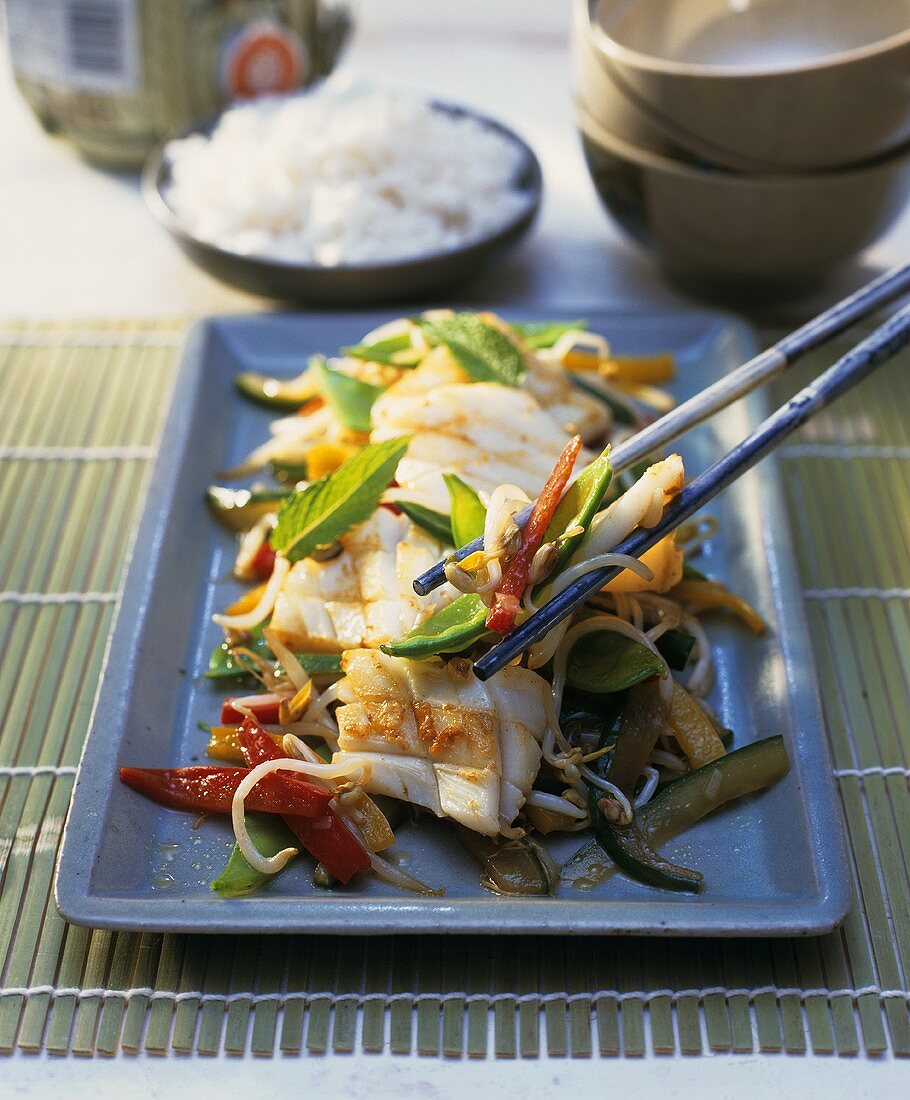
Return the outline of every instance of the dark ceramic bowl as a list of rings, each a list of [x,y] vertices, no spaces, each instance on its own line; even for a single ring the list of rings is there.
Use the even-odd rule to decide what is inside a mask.
[[[217,279],[251,293],[278,299],[337,306],[362,305],[404,300],[417,301],[477,275],[511,248],[528,232],[538,211],[542,193],[542,174],[540,164],[530,147],[510,129],[489,118],[462,107],[434,101],[433,108],[452,115],[468,116],[505,137],[521,151],[521,166],[513,188],[525,199],[519,211],[496,231],[458,246],[425,255],[367,265],[327,265],[259,257],[235,252],[196,237],[186,229],[165,198],[171,174],[161,143],[149,157],[142,172],[142,190],[147,206],[183,250],[197,264]],[[211,132],[214,122],[190,128],[179,136]]]

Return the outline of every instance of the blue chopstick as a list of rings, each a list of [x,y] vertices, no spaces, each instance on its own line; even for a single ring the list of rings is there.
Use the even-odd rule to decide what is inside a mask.
[[[794,331],[731,373],[660,418],[615,449],[611,456],[615,472],[627,468],[735,401],[777,376],[802,357],[877,309],[910,290],[910,263],[890,270]],[[417,595],[425,595],[445,583],[444,562],[438,562],[412,582]],[[482,539],[478,538],[453,552],[456,562],[482,547]],[[518,526],[522,526],[530,514],[531,505],[515,516]]]
[[[814,415],[875,370],[910,342],[910,306],[905,306],[761,424],[758,429],[685,487],[666,509],[660,521],[653,528],[636,530],[614,551],[637,558],[700,509]],[[604,567],[585,574],[552,599],[475,663],[474,670],[479,680],[486,680],[546,635],[555,626],[578,609],[594,594],[621,572],[620,568]]]

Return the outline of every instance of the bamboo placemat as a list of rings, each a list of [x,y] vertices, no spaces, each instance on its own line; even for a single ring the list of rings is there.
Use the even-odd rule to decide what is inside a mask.
[[[569,940],[546,938],[242,938],[120,934],[65,925],[50,896],[54,859],[120,585],[124,557],[137,521],[175,371],[182,325],[159,321],[4,326],[0,332],[0,819],[0,1049],[110,1055],[120,1051],[256,1054],[365,1050],[452,1056],[621,1055],[747,1051],[910,1055],[910,862],[910,393],[905,356],[809,427],[780,457],[851,848],[856,904],[844,928],[825,938],[794,940]]]

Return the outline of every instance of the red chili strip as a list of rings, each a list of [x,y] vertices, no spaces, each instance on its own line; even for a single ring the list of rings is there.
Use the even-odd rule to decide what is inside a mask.
[[[160,804],[173,809],[201,813],[230,813],[234,794],[248,772],[247,768],[211,766],[192,766],[168,769],[120,768],[120,778],[123,783]],[[244,801],[249,810],[280,814],[294,814],[305,820],[318,818],[325,814],[332,793],[290,773],[276,773],[262,777]]]
[[[582,445],[581,436],[574,436],[562,452],[538,497],[522,533],[521,549],[506,563],[500,583],[494,595],[494,600],[486,621],[487,628],[503,636],[513,631],[525,590],[528,586],[532,562],[567,484]]]
[[[369,855],[332,809],[328,807],[325,813],[315,820],[297,815],[283,815],[284,821],[310,854],[325,866],[332,876],[345,884],[358,872],[368,870],[371,865]],[[259,725],[247,717],[239,733],[240,744],[249,765],[253,767],[267,760],[286,758],[286,754]]]

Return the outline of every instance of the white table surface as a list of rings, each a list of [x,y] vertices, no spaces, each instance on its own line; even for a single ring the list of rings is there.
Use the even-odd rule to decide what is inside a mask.
[[[392,73],[403,83],[481,108],[517,128],[535,148],[543,164],[547,195],[535,236],[514,258],[460,293],[462,300],[569,307],[683,305],[692,301],[666,284],[649,258],[626,243],[604,217],[586,175],[572,124],[568,83],[567,0],[460,0],[447,6],[420,0],[363,0],[358,34],[344,64],[359,76],[381,79]],[[0,1096],[123,1098],[124,1094],[192,1100],[254,1093],[305,1095],[308,1083],[318,1085],[322,1097],[458,1097],[474,1090],[508,1100],[591,1087],[667,1097],[734,1097],[769,1089],[778,1097],[876,1097],[907,1094],[910,1065],[893,1060],[741,1055],[602,1060],[463,1061],[371,1054],[273,1059],[128,1056],[88,1060],[18,1054],[0,1063]],[[79,161],[65,144],[47,139],[19,99],[0,50],[0,321],[15,318],[193,315],[266,308],[269,304],[223,287],[192,266],[144,211],[134,178],[103,172]],[[885,238],[810,298],[791,307],[809,313],[883,268],[905,259],[910,248],[910,213]]]

